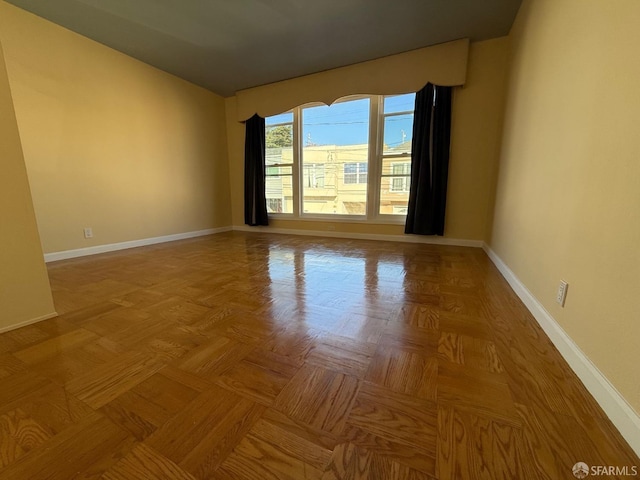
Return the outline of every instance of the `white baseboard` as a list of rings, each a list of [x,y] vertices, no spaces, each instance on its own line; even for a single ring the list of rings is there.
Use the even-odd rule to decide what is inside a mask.
[[[0,327],[0,334],[13,330],[26,326],[46,320],[52,318],[59,316],[56,312],[54,312],[35,318],[31,319],[15,324],[3,327]]]
[[[233,226],[234,231],[271,233],[310,236],[354,239],[384,241],[431,244],[482,248],[484,242],[480,240],[454,239],[445,237],[414,235],[395,235],[354,233],[334,231],[327,231],[309,230],[280,228],[242,225],[243,226]]]
[[[229,226],[223,227],[183,233],[162,236],[102,245],[58,252],[48,253],[44,255],[45,262],[50,262],[116,251],[126,249],[192,238],[230,231],[233,228]]]
[[[567,362],[577,375],[634,451],[640,456],[640,416],[580,348],[510,269],[486,243],[483,247],[489,257],[540,325]]]

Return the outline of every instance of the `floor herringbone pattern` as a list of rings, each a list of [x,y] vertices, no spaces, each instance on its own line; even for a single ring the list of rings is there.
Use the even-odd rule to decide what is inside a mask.
[[[226,234],[49,264],[49,272],[59,317],[0,335],[0,479],[23,480],[54,479],[201,479],[323,479],[569,479],[578,460],[591,465],[640,466],[639,461],[481,250],[468,248],[235,233]]]

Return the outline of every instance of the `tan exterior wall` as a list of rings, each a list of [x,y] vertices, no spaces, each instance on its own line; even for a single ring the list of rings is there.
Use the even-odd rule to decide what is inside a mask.
[[[8,72],[43,248],[47,253],[199,230],[230,225],[228,169],[223,98],[149,66],[6,3],[0,1],[0,22]],[[82,227],[93,227],[94,239],[84,239]]]
[[[640,243],[640,143],[637,136],[640,119],[640,62],[637,51],[640,40],[640,3],[635,0],[602,1],[590,0],[524,0],[511,34],[512,56],[491,247],[635,409],[640,412],[640,383],[638,379],[640,324],[640,255],[638,251]],[[564,309],[555,303],[556,289],[561,278],[569,282],[568,294]]]

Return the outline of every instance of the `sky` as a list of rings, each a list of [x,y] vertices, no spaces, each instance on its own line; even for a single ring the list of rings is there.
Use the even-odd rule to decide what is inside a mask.
[[[303,129],[303,145],[343,145],[364,144],[368,143],[369,99],[366,98],[348,102],[336,103],[330,106],[321,106],[304,108],[302,113]],[[387,146],[392,147],[411,140],[412,135],[413,115],[389,116],[385,118],[384,133],[384,142]],[[413,110],[415,94],[408,94],[389,97],[385,97],[384,106],[385,114]],[[291,112],[267,118],[267,124],[271,124],[292,121],[293,117]]]

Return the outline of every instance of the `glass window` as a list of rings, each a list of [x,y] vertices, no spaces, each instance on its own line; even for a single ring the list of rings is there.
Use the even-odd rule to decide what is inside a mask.
[[[293,113],[289,112],[267,118],[265,130],[265,171],[266,175],[265,185],[268,213],[293,213]]]
[[[408,155],[403,157],[383,158],[382,169],[382,173],[380,181],[380,202],[379,211],[380,215],[402,215],[402,211],[408,206],[411,168],[411,160]]]
[[[315,215],[330,215],[358,216],[368,219],[392,218],[406,215],[411,177],[411,155],[415,93],[389,96],[354,96],[341,99],[332,105],[314,104],[298,107],[289,112],[266,118],[266,161],[267,205],[269,213],[292,214],[296,216]],[[378,205],[370,205],[368,197],[369,192],[379,199]]]
[[[317,105],[301,108],[302,136],[304,140],[301,153],[302,180],[301,184],[302,212],[309,214],[350,215],[365,215],[367,199],[367,176],[369,153],[369,132],[370,98],[356,98],[335,103],[331,106]]]
[[[413,114],[415,99],[415,93],[384,97],[382,117],[383,131],[382,135],[383,143],[381,162],[380,193],[380,202],[378,211],[380,215],[406,215],[406,209],[408,205],[411,169],[411,149],[413,129]]]
[[[415,99],[415,93],[409,93],[409,94],[386,96],[384,98],[384,104],[383,113],[386,114],[412,112],[414,111]]]
[[[411,152],[412,131],[413,123],[413,113],[408,114],[399,114],[384,117],[384,130],[383,155],[389,155],[407,153]]]

